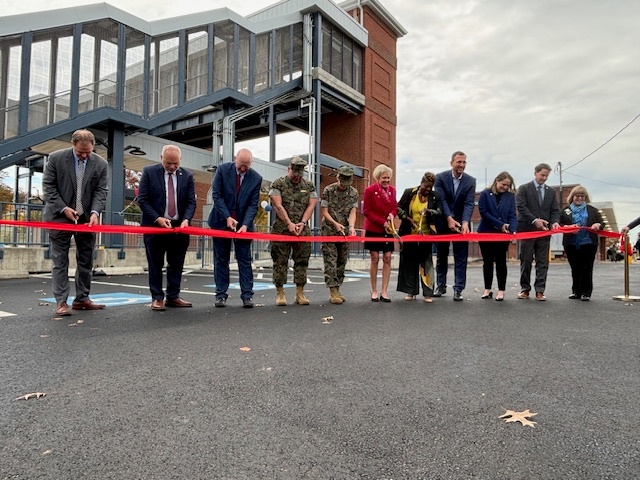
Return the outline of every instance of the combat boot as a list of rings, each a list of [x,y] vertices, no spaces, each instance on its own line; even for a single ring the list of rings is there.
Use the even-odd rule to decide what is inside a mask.
[[[343,303],[347,301],[346,297],[339,291],[339,287],[336,287],[336,290],[339,297],[342,301]]]
[[[343,303],[343,301],[340,297],[339,292],[337,287],[330,287],[330,296],[329,300],[331,304],[334,304],[339,305]]]
[[[276,289],[277,290],[276,295],[276,305],[279,306],[286,306],[287,304],[283,286],[277,286]]]
[[[308,299],[304,294],[304,285],[296,285],[296,293],[294,302],[300,305],[309,305],[310,303]]]

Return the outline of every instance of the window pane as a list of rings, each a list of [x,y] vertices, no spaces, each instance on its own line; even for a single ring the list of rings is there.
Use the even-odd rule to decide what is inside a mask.
[[[342,81],[342,31],[334,30],[332,38],[332,47],[331,70],[331,74]]]
[[[302,76],[303,62],[303,28],[302,23],[294,24],[293,43],[293,66],[292,79]]]
[[[144,43],[145,35],[140,32],[127,27],[125,31],[126,40],[125,69],[124,106],[124,110],[139,115],[143,115],[144,83],[144,69],[145,47]]]
[[[322,68],[326,71],[331,73],[331,35],[332,27],[326,20],[323,24],[322,33]]]
[[[254,94],[267,90],[271,86],[269,85],[270,75],[270,71],[269,67],[271,35],[268,33],[257,36],[255,42],[256,47],[255,62],[255,71]]]
[[[57,39],[56,77],[55,80],[55,105],[54,122],[60,121],[69,118],[70,108],[70,96],[71,86],[73,38],[69,33],[64,32],[62,36]]]
[[[158,105],[157,110],[160,111],[171,107],[177,105],[178,101],[178,71],[177,67],[179,38],[176,36],[159,41],[157,85],[158,85]]]
[[[288,81],[290,73],[290,54],[291,36],[289,26],[276,31],[276,38],[275,57],[274,61],[276,70],[275,77],[275,82],[277,86],[284,81]]]
[[[29,96],[28,131],[30,131],[48,125],[50,104],[51,100],[50,93],[51,57],[52,50],[51,47],[52,43],[50,39],[41,41],[37,41],[32,44],[31,61],[30,65]]]
[[[208,31],[204,30],[194,31],[188,34],[187,55],[187,66],[186,85],[187,91],[186,98],[189,100],[207,93],[207,80],[208,76],[207,61]]]
[[[353,86],[353,41],[345,36],[344,40],[343,51],[343,82],[350,86]]]
[[[233,53],[234,43],[234,24],[230,22],[224,22],[215,25],[214,56],[214,91],[233,86],[234,71],[233,64],[234,57]]]
[[[353,51],[353,88],[357,90],[358,92],[362,92],[362,61],[363,51],[361,46],[354,44]]]
[[[240,27],[239,32],[238,70],[238,91],[246,95],[249,95],[249,86],[250,42],[250,32]]]

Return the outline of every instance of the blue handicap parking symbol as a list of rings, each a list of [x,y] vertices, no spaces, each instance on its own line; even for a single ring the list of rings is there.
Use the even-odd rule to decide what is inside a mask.
[[[91,298],[94,302],[106,305],[108,307],[139,304],[150,303],[151,299],[150,295],[141,295],[122,292],[115,292],[117,293],[105,294],[92,294]],[[55,298],[45,298],[40,300],[52,303],[56,303]]]
[[[261,282],[254,282],[253,289],[254,291],[269,290],[275,289],[275,285],[271,283]],[[241,290],[239,282],[233,282],[229,284],[229,288],[236,290]],[[215,288],[215,283],[210,285],[205,285],[205,287]],[[287,287],[287,285],[284,286]]]

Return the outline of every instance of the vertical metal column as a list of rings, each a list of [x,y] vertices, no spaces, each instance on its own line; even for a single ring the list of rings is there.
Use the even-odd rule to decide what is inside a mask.
[[[103,222],[108,224],[119,225],[124,225],[124,217],[117,214],[124,209],[124,133],[121,128],[113,127],[109,127],[108,132],[108,151],[107,156],[110,182],[106,208]],[[107,239],[106,246],[108,248],[122,247],[124,244],[122,234],[110,234]]]

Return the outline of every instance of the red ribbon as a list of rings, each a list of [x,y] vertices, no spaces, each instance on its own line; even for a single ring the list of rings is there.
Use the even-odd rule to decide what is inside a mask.
[[[383,242],[398,241],[393,238],[353,236],[296,236],[288,234],[275,234],[255,232],[236,233],[231,231],[197,227],[169,228],[116,225],[98,225],[90,226],[86,224],[79,225],[68,223],[46,222],[31,222],[8,220],[0,220],[0,225],[91,233],[126,234],[173,234],[178,233],[199,236],[236,239],[295,242],[355,243],[360,242]],[[414,234],[401,237],[403,242],[452,242],[507,241],[543,238],[557,233],[570,234],[578,232],[583,227],[565,226],[554,230],[544,231],[522,232],[514,234],[494,233],[482,233],[474,232],[467,234],[418,235]],[[589,232],[609,238],[621,238],[621,233],[586,228]]]

